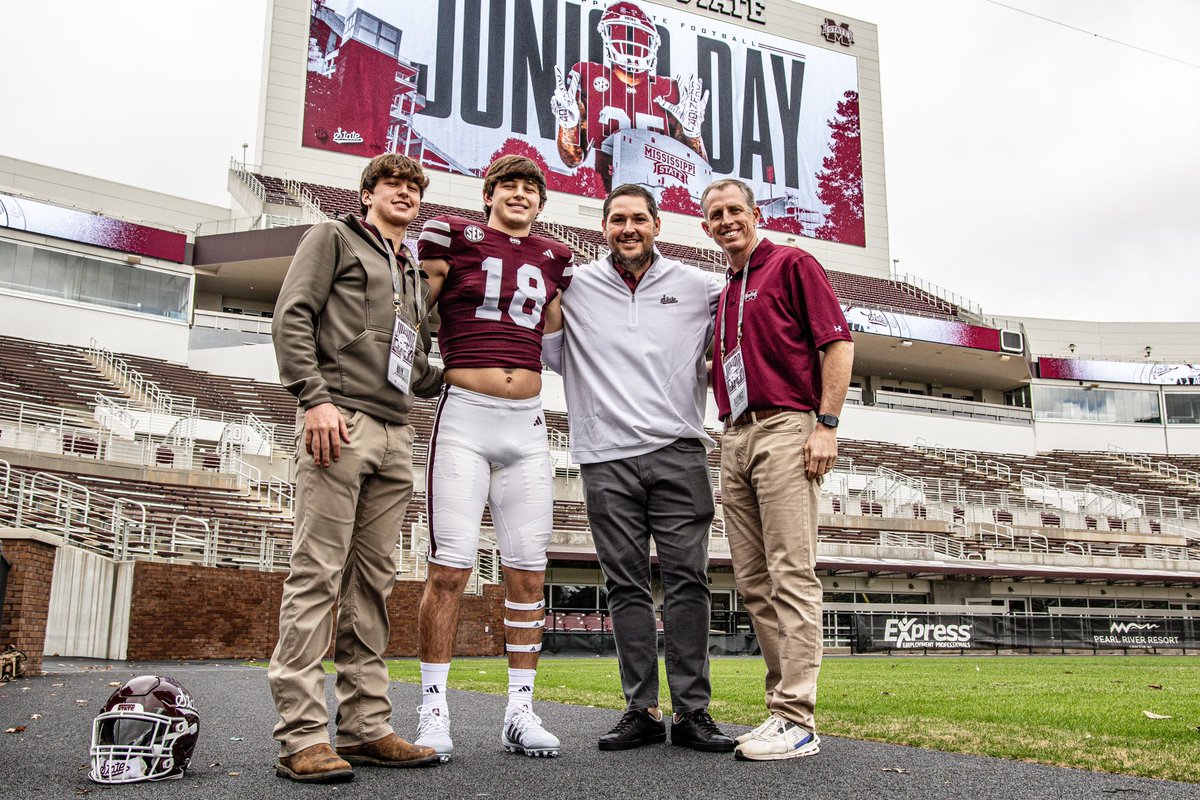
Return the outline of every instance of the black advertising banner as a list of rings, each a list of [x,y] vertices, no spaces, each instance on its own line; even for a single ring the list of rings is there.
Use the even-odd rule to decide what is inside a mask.
[[[903,613],[855,613],[856,652],[895,650],[951,650],[1031,648],[1080,649],[1200,649],[1200,627],[1194,619],[1168,618],[1046,616],[1010,616]]]

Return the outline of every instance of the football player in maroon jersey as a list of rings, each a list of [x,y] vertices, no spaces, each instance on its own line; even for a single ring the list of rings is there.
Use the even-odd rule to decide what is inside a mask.
[[[546,304],[555,304],[572,277],[572,254],[566,244],[529,233],[546,200],[545,176],[532,160],[511,155],[498,158],[486,172],[483,192],[487,224],[452,215],[428,220],[419,239],[419,254],[441,317],[439,337],[447,387],[439,402],[429,448],[427,490],[430,548],[427,579],[419,619],[423,697],[417,741],[437,750],[445,762],[453,753],[445,691],[462,594],[476,560],[484,503],[490,507],[504,574],[506,647],[509,667],[509,700],[501,741],[508,750],[534,756],[557,756],[560,744],[532,711],[531,701],[545,615],[543,589],[546,554],[553,523],[552,471],[541,403],[541,343]]]
[[[611,190],[613,161],[610,137],[622,129],[637,128],[669,134],[707,161],[701,135],[709,94],[703,87],[703,80],[693,75],[683,82],[654,74],[660,37],[651,19],[633,2],[622,0],[607,7],[598,24],[609,66],[594,62],[580,62],[573,67],[565,83],[560,68],[556,67],[556,89],[551,98],[551,108],[558,121],[557,143],[559,153],[566,167],[581,165],[591,149],[596,148],[595,167],[603,179],[606,190]]]

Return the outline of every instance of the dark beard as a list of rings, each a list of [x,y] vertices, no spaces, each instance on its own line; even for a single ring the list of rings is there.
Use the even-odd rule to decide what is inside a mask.
[[[647,268],[651,262],[653,257],[653,251],[647,252],[644,257],[635,260],[626,258],[622,256],[616,251],[612,251],[612,258],[615,265],[635,274]]]

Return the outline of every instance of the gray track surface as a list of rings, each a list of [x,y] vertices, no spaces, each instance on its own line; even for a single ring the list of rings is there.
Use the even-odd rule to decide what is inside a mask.
[[[21,734],[0,734],[0,797],[13,800],[94,797],[217,800],[221,798],[509,798],[778,798],[854,800],[883,798],[1082,799],[1113,797],[1200,800],[1200,785],[1155,781],[828,737],[817,757],[778,762],[740,763],[727,754],[702,754],[667,744],[611,754],[598,751],[595,740],[619,718],[615,711],[542,702],[535,705],[545,724],[565,742],[559,759],[534,759],[504,752],[498,741],[505,697],[458,691],[449,693],[457,753],[448,765],[415,769],[358,768],[354,782],[334,785],[300,785],[274,776],[277,748],[270,735],[276,717],[264,670],[231,662],[107,662],[51,658],[45,663],[46,675],[0,685],[0,730],[23,724],[29,727]],[[91,721],[117,683],[138,674],[163,674],[178,678],[194,695],[202,719],[199,747],[183,780],[117,786],[99,786],[86,779]],[[395,682],[391,688],[397,732],[411,739],[420,687]],[[742,733],[746,727],[725,725],[727,733]],[[332,679],[327,684],[332,705]]]

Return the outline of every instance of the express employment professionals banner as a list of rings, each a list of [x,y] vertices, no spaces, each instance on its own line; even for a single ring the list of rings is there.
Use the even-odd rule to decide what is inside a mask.
[[[737,177],[751,183],[769,229],[862,246],[865,241],[856,59],[851,55],[774,36],[765,24],[748,28],[667,6],[623,0],[314,0],[309,28],[307,77],[302,139],[304,146],[370,157],[388,151],[404,152],[437,169],[479,175],[501,153],[525,154],[545,165],[550,189],[599,198],[618,183],[638,183],[657,193],[662,209],[699,215],[699,194],[714,178]]]
[[[855,613],[856,652],[890,650],[958,650],[1006,648],[1129,649],[1200,649],[1200,633],[1195,620],[1180,618],[1128,618],[1025,615],[989,616],[980,615]]]

